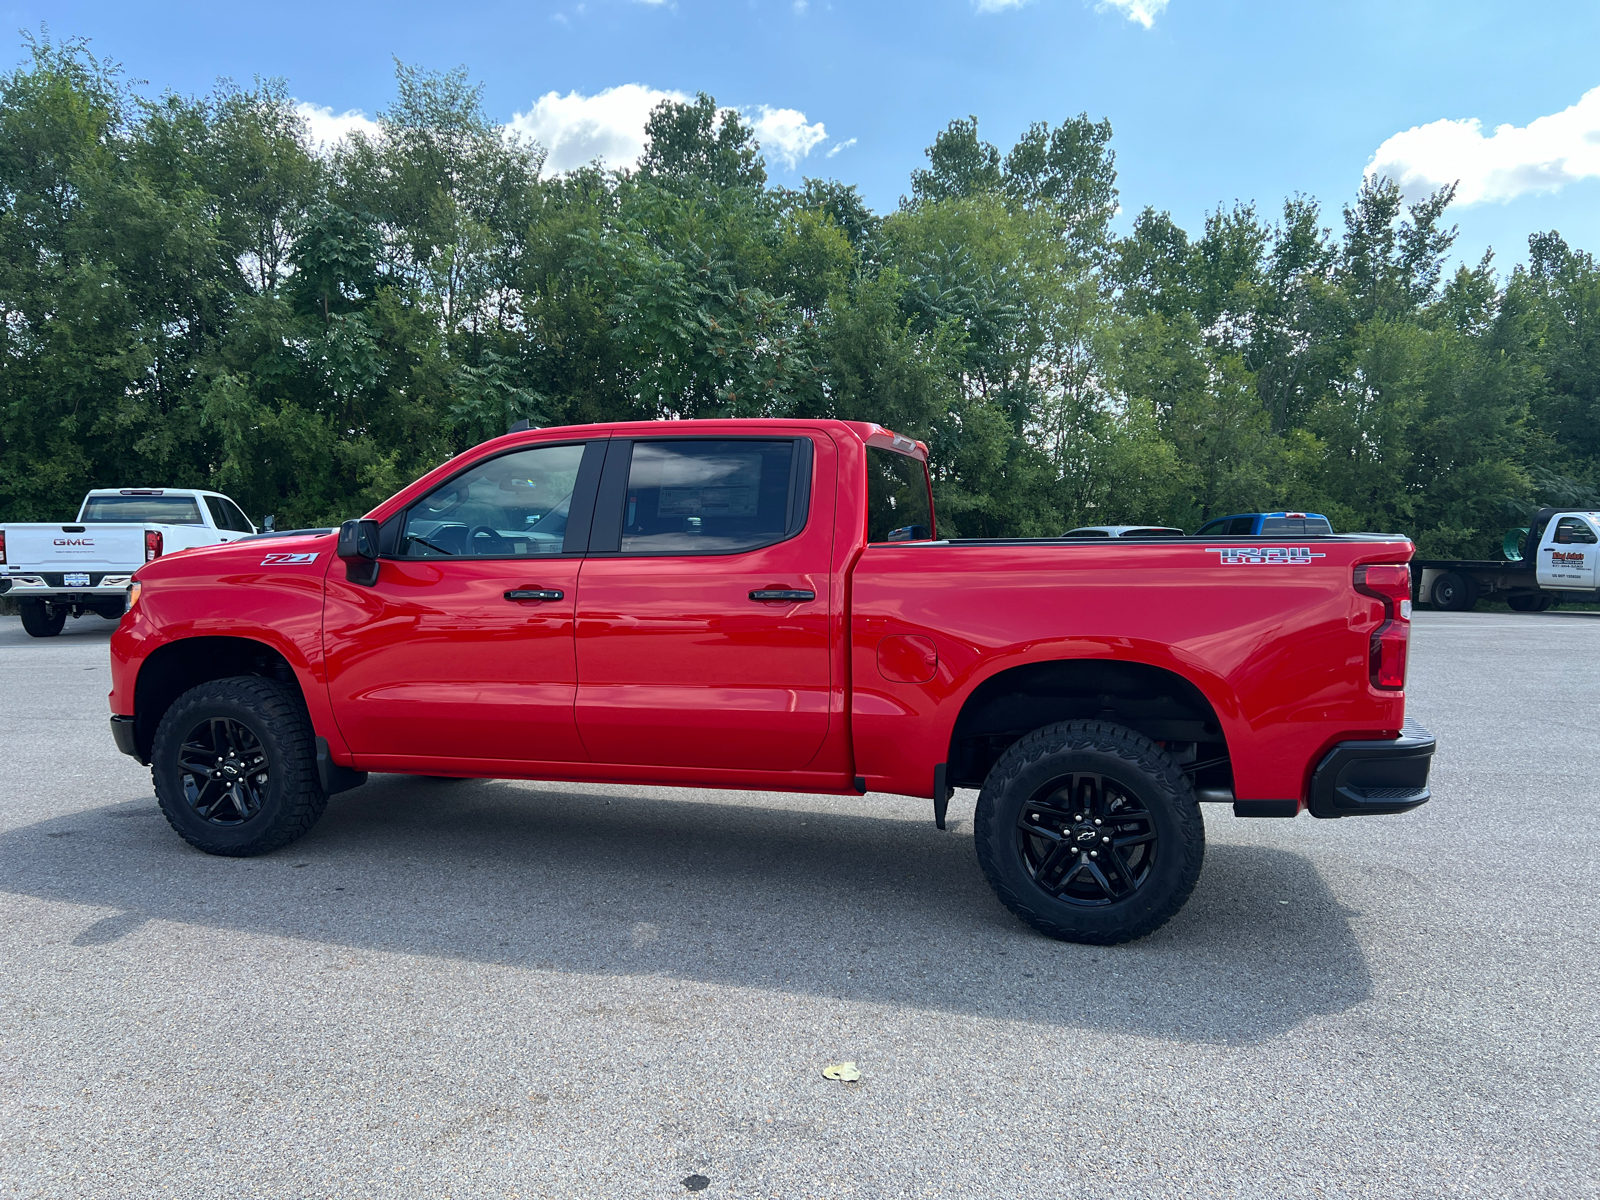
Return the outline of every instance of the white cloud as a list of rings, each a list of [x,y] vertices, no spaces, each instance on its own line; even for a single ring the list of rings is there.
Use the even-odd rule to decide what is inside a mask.
[[[649,114],[662,100],[689,101],[683,93],[651,88],[641,84],[623,84],[586,97],[575,90],[564,96],[554,91],[539,98],[528,112],[515,114],[506,128],[511,135],[532,139],[547,150],[546,172],[557,173],[574,169],[597,159],[609,170],[634,166],[645,147],[645,127]],[[803,111],[759,105],[751,111],[751,128],[766,155],[783,161],[792,169],[828,138],[823,122],[808,123]]]
[[[1096,6],[1097,11],[1115,10],[1148,29],[1152,27],[1154,21],[1166,8],[1169,0],[1101,0]],[[973,0],[973,8],[980,13],[997,13],[1019,8],[1027,4],[1030,0]]]
[[[605,167],[613,169],[633,166],[644,149],[644,128],[651,109],[667,98],[685,103],[686,95],[630,83],[610,88],[587,97],[574,90],[563,97],[555,90],[540,97],[529,112],[514,114],[507,127],[513,134],[532,138],[548,151],[545,168],[548,173],[567,171],[599,159]]]
[[[320,152],[326,153],[352,133],[359,132],[369,137],[376,137],[380,131],[379,125],[360,110],[352,109],[340,114],[334,114],[330,106],[320,106],[304,101],[296,101],[295,112],[307,124],[314,147]]]
[[[804,113],[794,109],[775,109],[764,104],[756,108],[752,126],[756,139],[766,153],[784,161],[791,170],[815,148],[828,139],[823,122],[808,124]]]
[[[857,139],[853,137],[835,144],[825,155],[826,158],[833,158],[841,152],[849,148],[857,143]]]
[[[1140,24],[1147,29],[1151,28],[1156,17],[1164,11],[1169,0],[1103,0],[1097,7],[1098,12],[1113,9],[1122,13],[1129,20]]]
[[[1389,176],[1413,199],[1459,180],[1456,202],[1465,205],[1487,202],[1504,203],[1528,193],[1556,191],[1567,184],[1600,176],[1600,90],[1597,86],[1564,111],[1537,118],[1524,127],[1502,125],[1485,138],[1480,119],[1443,119],[1393,135],[1379,147],[1365,171],[1366,177]]]

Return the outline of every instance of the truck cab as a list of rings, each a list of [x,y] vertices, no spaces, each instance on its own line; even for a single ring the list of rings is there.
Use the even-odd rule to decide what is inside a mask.
[[[1589,592],[1597,588],[1596,565],[1600,557],[1600,511],[1562,513],[1555,516],[1546,524],[1536,552],[1536,575],[1540,587],[1557,591]]]
[[[1332,535],[1329,519],[1321,514],[1294,512],[1237,514],[1212,520],[1202,525],[1195,536],[1248,536],[1285,537],[1311,535]]]

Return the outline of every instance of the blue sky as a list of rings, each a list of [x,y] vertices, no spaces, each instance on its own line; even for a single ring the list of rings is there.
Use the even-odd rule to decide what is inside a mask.
[[[524,0],[520,3],[202,2],[133,3],[98,0],[0,0],[10,26],[81,37],[156,90],[206,92],[217,77],[281,76],[328,137],[382,108],[393,93],[393,58],[436,69],[464,65],[483,85],[490,114],[557,145],[561,160],[598,153],[625,160],[642,112],[659,92],[708,92],[758,121],[776,181],[827,174],[855,184],[878,210],[894,206],[936,132],[952,117],[976,114],[983,134],[1005,150],[1031,120],[1058,121],[1081,111],[1113,121],[1124,216],[1152,204],[1194,231],[1217,203],[1252,199],[1270,213],[1293,191],[1318,197],[1332,226],[1375,155],[1414,192],[1450,176],[1476,201],[1452,209],[1462,258],[1474,259],[1492,244],[1502,267],[1524,258],[1528,233],[1556,227],[1572,244],[1600,252],[1600,90],[1600,12],[1600,3],[1542,3],[1194,0],[930,0],[927,4],[708,0]]]

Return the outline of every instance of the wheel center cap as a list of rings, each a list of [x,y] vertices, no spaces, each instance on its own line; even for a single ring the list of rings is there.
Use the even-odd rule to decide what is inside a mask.
[[[1087,844],[1096,840],[1097,832],[1095,827],[1083,825],[1078,827],[1075,832],[1074,839],[1077,843]]]

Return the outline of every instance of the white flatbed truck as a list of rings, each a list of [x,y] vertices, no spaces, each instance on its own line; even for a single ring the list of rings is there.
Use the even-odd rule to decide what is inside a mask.
[[[1539,511],[1520,540],[1507,536],[1505,560],[1412,560],[1413,599],[1445,611],[1467,611],[1482,598],[1503,599],[1514,611],[1543,611],[1562,601],[1600,602],[1600,578],[1596,578],[1600,557],[1600,510],[1567,510],[1548,508]]]

